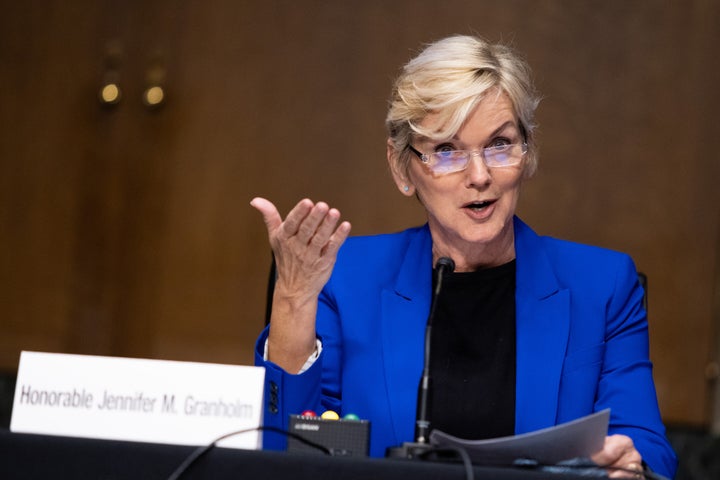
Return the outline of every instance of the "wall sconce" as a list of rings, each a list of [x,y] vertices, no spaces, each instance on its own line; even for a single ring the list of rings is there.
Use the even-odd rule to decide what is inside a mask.
[[[145,88],[142,95],[142,99],[143,103],[147,108],[152,109],[158,108],[164,104],[166,100],[166,92],[164,87],[166,75],[166,71],[164,64],[162,52],[156,51],[151,57],[149,66],[146,72],[145,79]]]
[[[164,101],[165,97],[165,93],[163,87],[159,85],[152,86],[148,86],[143,93],[143,102],[146,106],[151,108],[160,106]]]
[[[110,106],[119,103],[122,95],[118,84],[114,82],[106,82],[102,87],[99,93],[99,97],[102,104]]]
[[[105,51],[103,78],[101,86],[98,93],[99,102],[104,106],[113,106],[119,103],[122,98],[122,91],[120,87],[119,76],[119,69],[123,54],[123,48],[119,41],[112,41],[107,44]]]

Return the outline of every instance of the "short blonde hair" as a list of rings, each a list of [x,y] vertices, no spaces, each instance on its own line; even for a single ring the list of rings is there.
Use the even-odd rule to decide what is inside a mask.
[[[531,80],[530,68],[524,60],[508,46],[493,44],[474,36],[458,35],[442,39],[429,45],[418,55],[406,64],[394,85],[386,121],[389,138],[396,153],[393,160],[398,171],[407,172],[411,154],[407,148],[414,135],[438,139],[447,139],[456,134],[475,107],[490,92],[506,93],[509,98],[519,122],[519,127],[528,145],[528,152],[524,173],[527,178],[536,171],[538,157],[535,136],[534,114],[539,101]],[[440,130],[427,131],[419,125],[429,113],[439,114]]]

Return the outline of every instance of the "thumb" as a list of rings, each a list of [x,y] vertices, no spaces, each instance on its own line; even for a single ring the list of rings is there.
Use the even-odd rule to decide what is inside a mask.
[[[275,205],[268,200],[260,197],[252,198],[250,205],[259,211],[262,215],[268,231],[270,236],[282,223],[281,217]]]

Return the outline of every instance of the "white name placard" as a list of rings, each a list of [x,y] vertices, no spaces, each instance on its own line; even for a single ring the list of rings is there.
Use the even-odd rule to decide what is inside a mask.
[[[186,445],[206,445],[221,436],[238,430],[253,429],[218,442],[218,446],[251,449],[261,448],[261,435],[257,427],[261,424],[264,377],[264,368],[258,367],[127,358],[29,352],[21,352],[10,429],[17,432]]]

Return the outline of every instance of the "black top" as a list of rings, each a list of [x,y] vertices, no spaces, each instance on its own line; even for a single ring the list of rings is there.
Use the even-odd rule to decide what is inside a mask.
[[[516,333],[515,302],[516,264],[514,260],[501,266],[474,272],[453,273],[445,276],[432,328],[430,367],[432,379],[430,409],[431,428],[466,439],[492,438],[514,434],[515,420]]]

